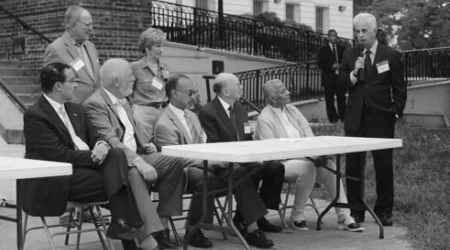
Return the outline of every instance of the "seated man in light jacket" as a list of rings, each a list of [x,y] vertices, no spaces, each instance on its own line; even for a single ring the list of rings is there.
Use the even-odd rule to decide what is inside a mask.
[[[314,135],[308,122],[299,110],[296,107],[286,104],[290,102],[290,93],[286,88],[284,83],[277,79],[266,82],[263,88],[264,92],[265,100],[268,105],[263,109],[257,120],[256,130],[254,135],[255,139],[292,138],[309,137],[313,137]],[[323,183],[331,196],[335,198],[336,192],[336,179],[333,173],[320,166],[325,165],[332,169],[336,169],[335,163],[331,160],[325,157],[292,159],[284,161],[285,169],[285,181],[296,183],[296,188],[294,204],[290,217],[290,221],[293,228],[297,230],[308,230],[308,228],[304,214],[305,205],[312,190],[315,182]],[[355,221],[350,215],[350,209],[336,208],[336,213],[338,216],[338,228],[344,230],[355,232],[363,231],[364,227]],[[347,200],[342,182],[340,184],[340,196],[338,202],[347,204]]]

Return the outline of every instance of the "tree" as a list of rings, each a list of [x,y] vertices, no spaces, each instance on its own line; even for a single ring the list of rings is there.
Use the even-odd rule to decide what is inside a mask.
[[[448,46],[450,43],[450,23],[446,21],[450,19],[450,2],[448,3],[443,0],[411,0],[407,1],[401,0],[354,0],[354,13],[355,15],[361,12],[368,12],[374,14],[377,18],[379,25],[386,33],[388,40],[396,39],[398,48],[403,50],[439,47]]]

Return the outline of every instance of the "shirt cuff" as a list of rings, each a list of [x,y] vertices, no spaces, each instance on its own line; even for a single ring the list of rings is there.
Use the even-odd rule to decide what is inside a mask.
[[[353,84],[355,84],[357,82],[357,78],[353,73],[353,71],[351,71],[350,74],[350,79]]]
[[[104,146],[108,147],[108,149],[111,149],[111,146],[105,141],[98,141],[95,145],[95,147],[101,144],[106,145]]]
[[[139,160],[140,159],[142,158],[139,156],[137,157],[131,162],[130,167],[131,167],[135,166],[135,162]]]

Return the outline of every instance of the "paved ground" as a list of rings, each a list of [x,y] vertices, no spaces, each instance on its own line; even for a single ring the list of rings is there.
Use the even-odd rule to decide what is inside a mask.
[[[289,250],[293,249],[308,250],[357,250],[361,249],[370,250],[413,250],[411,244],[404,239],[406,232],[404,228],[395,226],[385,228],[385,239],[378,239],[378,228],[374,221],[370,219],[366,215],[365,231],[361,233],[352,233],[338,230],[334,210],[325,216],[321,231],[315,231],[317,216],[311,208],[308,208],[306,215],[308,219],[308,223],[310,227],[310,231],[296,231],[291,228],[285,230],[281,233],[267,233],[268,237],[274,241],[275,245],[272,249]],[[0,250],[9,250],[16,249],[16,228],[14,223],[6,221],[0,220]],[[209,231],[205,234],[213,241],[214,249],[244,249],[237,237],[231,236],[225,241],[220,233]],[[26,240],[25,249],[39,250],[50,249],[43,230],[37,230],[29,233]],[[87,250],[102,249],[101,245],[95,233],[84,233],[81,238],[81,245],[80,249]],[[0,198],[6,197],[8,198],[13,197],[14,192],[13,187],[14,182],[1,180],[0,185]],[[11,156],[21,156],[23,152],[23,147],[13,146],[15,147],[4,147],[0,148],[0,155]],[[76,249],[74,245],[76,236],[72,235],[69,246],[64,246],[63,241],[64,237],[60,236],[55,237],[56,244],[63,249]],[[281,225],[280,219],[277,213],[272,211],[267,217],[272,223]],[[7,208],[0,208],[0,214],[3,215],[15,216],[15,209]],[[179,221],[175,224],[182,239],[184,234],[183,225],[183,221]],[[33,217],[29,221],[29,226],[40,226],[40,219]],[[320,209],[324,209],[327,203],[325,200],[316,200]],[[119,241],[112,241],[116,250],[123,250]],[[49,222],[57,222],[57,218],[48,218]],[[61,227],[56,227],[52,232],[65,229]],[[86,227],[92,227],[92,224],[86,223]],[[291,197],[290,202],[294,201]]]

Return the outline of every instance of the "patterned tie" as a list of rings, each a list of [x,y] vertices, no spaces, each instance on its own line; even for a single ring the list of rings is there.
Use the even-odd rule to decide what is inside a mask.
[[[230,113],[230,120],[234,129],[235,129],[237,137],[238,142],[239,140],[239,133],[238,131],[236,114],[235,113],[234,108],[231,104],[228,109]]]
[[[82,140],[76,134],[72,125],[64,108],[64,106],[61,106],[59,110],[59,112],[61,115],[63,119],[63,122],[68,130],[72,140],[74,142],[76,151],[77,150],[89,150],[89,146]]]
[[[202,143],[202,142],[199,135],[196,130],[193,123],[190,118],[187,112],[184,112],[184,117],[186,121],[186,123],[188,127],[191,138],[193,144],[197,144]]]

